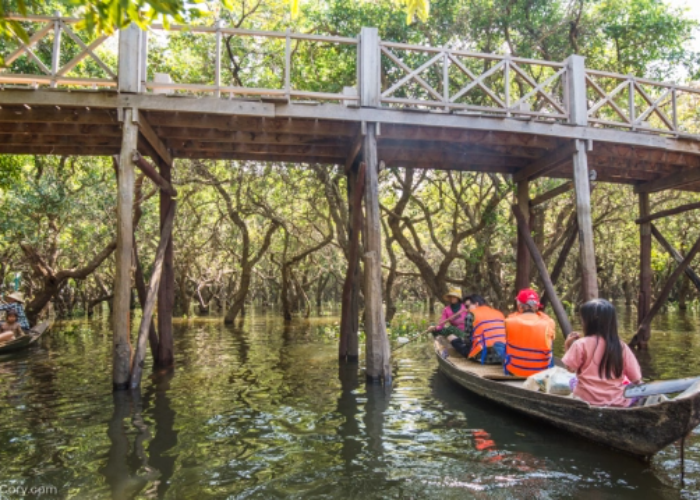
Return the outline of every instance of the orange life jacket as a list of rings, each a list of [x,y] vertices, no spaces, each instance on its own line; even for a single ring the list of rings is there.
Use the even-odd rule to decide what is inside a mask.
[[[492,346],[497,343],[503,344],[506,342],[505,319],[504,315],[499,311],[486,305],[475,307],[472,313],[474,317],[471,349],[468,358],[474,358],[481,355],[481,363],[485,364],[487,353],[487,348]]]
[[[506,355],[504,363],[504,371],[513,375],[527,377],[553,366],[552,346],[549,340],[556,327],[553,319],[541,312],[535,313],[516,313],[508,317],[505,321],[507,337],[506,350]]]

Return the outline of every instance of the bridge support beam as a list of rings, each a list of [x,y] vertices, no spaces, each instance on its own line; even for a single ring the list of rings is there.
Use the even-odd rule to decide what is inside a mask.
[[[379,205],[378,170],[378,164],[376,132],[376,124],[369,122],[363,146],[363,150],[366,167],[364,200],[365,204],[365,235],[364,239],[365,307],[366,353],[366,373],[368,381],[375,382],[382,380],[387,384],[391,383],[390,351],[386,327],[382,296],[382,279],[381,256],[382,250],[380,210]]]
[[[130,342],[130,313],[131,277],[133,246],[133,224],[132,215],[134,196],[135,168],[133,153],[137,149],[138,128],[133,119],[133,109],[128,108],[124,110],[121,152],[118,171],[117,222],[117,246],[115,254],[116,267],[115,274],[112,324],[113,332],[113,390],[127,390],[130,375],[132,350]]]
[[[639,345],[645,348],[650,336],[650,327],[643,322],[649,312],[652,302],[652,273],[651,262],[652,244],[651,223],[647,222],[639,224],[640,238],[640,285],[637,310],[638,314],[638,319],[637,323],[639,330]],[[639,218],[647,217],[650,213],[650,202],[648,193],[639,193]]]
[[[521,231],[518,231],[516,257],[516,268],[515,293],[522,289],[529,288],[530,282],[530,271],[531,257],[524,237]],[[517,200],[516,204],[520,210],[520,213],[524,216],[521,222],[529,232],[530,216],[529,181],[526,179],[517,182]]]
[[[575,191],[577,220],[579,232],[579,242],[582,276],[583,301],[588,301],[598,297],[597,271],[596,266],[594,247],[590,197],[590,183],[586,147],[586,142],[582,140],[576,140],[576,151],[573,156],[573,172]]]
[[[175,289],[173,237],[171,236],[165,249],[161,279],[158,291],[158,312],[157,316],[159,339],[156,363],[158,367],[171,367],[174,363],[173,332],[172,320],[175,298]],[[160,190],[160,226],[161,232],[166,223],[168,214],[174,201],[171,193]],[[172,165],[159,158],[158,164],[161,177],[172,185]]]

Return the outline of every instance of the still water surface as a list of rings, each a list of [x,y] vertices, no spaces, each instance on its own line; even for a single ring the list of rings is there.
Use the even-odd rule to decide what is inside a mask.
[[[287,327],[275,316],[252,314],[241,328],[227,328],[220,321],[198,320],[176,324],[176,370],[145,379],[141,395],[111,393],[110,329],[105,321],[60,323],[32,352],[0,357],[0,498],[67,498],[104,499],[152,498],[193,499],[226,498],[358,498],[515,499],[532,498],[659,499],[700,498],[700,430],[687,441],[685,488],[680,487],[678,446],[672,444],[648,465],[511,413],[467,393],[438,373],[428,340],[397,350],[394,366],[394,388],[366,386],[356,368],[338,368],[335,339],[328,332],[338,317],[297,320]],[[645,377],[668,378],[700,374],[700,317],[691,312],[662,315],[656,324],[651,353],[641,357]],[[621,322],[624,330],[632,330],[633,313],[622,313]]]

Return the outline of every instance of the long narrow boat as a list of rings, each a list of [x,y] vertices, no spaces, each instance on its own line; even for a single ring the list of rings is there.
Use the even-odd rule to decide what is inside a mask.
[[[590,406],[587,402],[573,398],[537,392],[523,388],[524,378],[505,376],[502,367],[476,364],[465,359],[443,340],[437,339],[434,346],[440,369],[449,378],[469,391],[497,403],[588,439],[646,460],[665,447],[689,434],[700,422],[700,389],[686,392],[673,399],[655,405],[632,408],[611,408]]]
[[[0,355],[15,352],[27,348],[36,343],[41,336],[49,329],[51,324],[49,321],[44,321],[29,331],[30,333],[19,338],[2,344],[0,344]]]

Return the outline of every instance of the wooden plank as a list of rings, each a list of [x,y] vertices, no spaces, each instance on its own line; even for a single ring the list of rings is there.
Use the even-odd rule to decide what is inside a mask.
[[[365,208],[364,256],[365,272],[365,315],[366,343],[366,373],[368,380],[375,381],[383,379],[386,384],[391,384],[390,350],[384,317],[382,294],[382,274],[381,261],[382,247],[379,200],[378,171],[378,161],[376,143],[376,125],[368,122],[363,149],[363,157],[366,164],[366,185],[364,194]]]
[[[138,113],[137,123],[141,134],[148,142],[162,160],[172,166],[173,162],[173,159],[167,147],[153,129],[144,114]]]
[[[155,309],[157,293],[159,289],[166,249],[170,241],[173,227],[177,204],[176,201],[172,201],[162,227],[153,268],[149,283],[148,293],[143,310],[142,317],[138,333],[138,339],[129,383],[130,389],[137,389],[140,387],[142,375],[144,367],[149,330]]]
[[[584,141],[577,141],[574,157],[574,180],[576,200],[576,209],[579,232],[579,251],[582,269],[582,285],[584,302],[598,297],[597,272],[595,258],[590,198],[591,193],[586,151],[586,145]]]
[[[348,153],[345,163],[344,172],[347,174],[353,166],[361,151],[364,139],[361,133],[362,132],[358,132]]]
[[[513,176],[513,181],[518,182],[524,180],[530,180],[542,175],[546,175],[547,171],[555,168],[562,163],[570,161],[572,156],[576,151],[576,144],[568,144],[559,148],[555,151],[551,152],[529,164]]]
[[[642,184],[635,186],[635,193],[651,193],[669,189],[678,189],[683,187],[700,181],[700,168],[696,168],[692,169],[685,169],[679,172]]]
[[[26,144],[22,145],[0,145],[0,154],[27,155],[41,154],[46,155],[92,156],[110,156],[119,153],[120,148],[119,145],[107,146],[38,146],[31,144]]]
[[[221,153],[238,153],[263,156],[271,154],[278,155],[307,156],[324,157],[332,157],[336,158],[342,155],[343,151],[336,146],[314,145],[288,145],[266,144],[244,144],[205,142],[189,141],[184,148],[177,148],[178,150],[183,149],[194,151],[211,152],[212,154]]]
[[[117,124],[111,125],[89,125],[57,123],[9,122],[0,122],[0,134],[23,135],[52,136],[81,136],[90,135],[104,137],[113,137],[121,140],[122,134],[121,128]]]
[[[125,110],[124,132],[118,166],[117,227],[117,248],[115,252],[116,267],[115,271],[112,327],[113,333],[113,390],[120,390],[128,388],[131,364],[130,323],[131,275],[133,234],[132,212],[134,193],[135,171],[132,153],[137,147],[138,128],[131,121],[131,109]]]
[[[173,237],[169,239],[165,252],[161,281],[158,290],[158,314],[157,318],[159,337],[158,353],[156,361],[157,366],[163,368],[170,368],[174,363],[173,323],[172,323],[175,300],[175,278]],[[160,191],[159,209],[160,213],[160,227],[162,232],[165,225],[171,206],[175,202],[167,192]],[[164,162],[158,162],[160,174],[167,182],[172,183],[172,166]]]
[[[555,188],[552,189],[532,199],[529,203],[530,207],[535,207],[545,203],[556,197],[569,191],[574,187],[573,181],[568,181]]]
[[[661,245],[674,259],[678,264],[682,263],[684,258],[682,254],[676,250],[660,232],[656,226],[652,222],[651,227],[651,233],[654,237]],[[694,285],[699,292],[700,290],[700,277],[688,266],[685,270],[686,275]]]
[[[74,124],[99,125],[118,125],[116,112],[112,110],[98,109],[75,109],[71,108],[63,109],[58,109],[54,107],[40,107],[28,109],[23,107],[19,108],[11,107],[3,107],[0,111],[0,122],[27,123],[51,123]],[[3,93],[0,93],[0,100],[1,102]]]
[[[489,164],[496,165],[506,165],[516,167],[521,167],[527,164],[529,160],[506,155],[501,156],[487,155],[454,151],[445,147],[435,150],[424,150],[407,147],[401,148],[388,148],[382,147],[379,149],[382,160],[387,163],[392,162],[399,162],[403,161],[413,163],[449,163],[478,164],[485,165]]]
[[[268,154],[262,155],[258,154],[238,153],[218,152],[190,150],[173,150],[173,156],[177,158],[204,159],[236,160],[245,161],[268,162],[308,163],[314,163],[330,165],[344,165],[345,161],[343,157],[320,157],[316,156]]]
[[[208,129],[188,127],[178,127],[160,126],[154,128],[155,132],[166,140],[168,146],[174,149],[182,149],[188,147],[195,141],[199,143],[208,142],[227,142],[239,144],[314,145],[339,147],[344,149],[348,148],[350,138],[345,136],[336,137],[325,135],[282,133],[273,133],[253,131],[229,131],[212,128]]]
[[[512,209],[516,219],[518,230],[518,234],[521,235],[537,268],[544,285],[547,295],[550,300],[564,337],[566,337],[572,332],[572,328],[565,310],[555,290],[543,259],[531,235],[525,216],[518,205],[513,205]]]
[[[651,322],[668,298],[671,292],[673,287],[680,276],[685,270],[700,250],[700,236],[694,244],[690,251],[680,264],[676,268],[668,279],[650,310],[641,322],[635,335],[630,342],[630,347],[637,347],[644,349],[647,347],[650,336],[650,328]]]
[[[353,290],[356,286],[359,264],[360,236],[362,221],[362,200],[364,195],[366,164],[361,161],[357,174],[357,179],[352,190],[352,198],[349,202],[351,218],[349,232],[348,265],[342,291],[341,312],[341,336],[339,344],[339,359],[344,360],[357,357],[357,350],[352,348],[357,346],[350,339],[352,335],[357,335],[356,327],[357,321],[357,311],[353,304]],[[349,183],[352,176],[348,176]]]
[[[37,134],[24,134],[20,133],[14,134],[4,134],[0,133],[0,144],[7,146],[14,145],[19,146],[28,144],[43,147],[55,145],[64,146],[109,146],[119,148],[121,142],[119,138],[114,136],[102,136],[98,135],[92,136],[49,135]]]
[[[370,27],[362,27],[361,29],[358,52],[358,63],[360,68],[359,75],[359,85],[360,105],[374,108],[379,106],[380,102],[380,77],[381,73],[380,56],[380,45],[378,29]],[[371,165],[367,166],[371,169]]]
[[[651,223],[645,223],[639,225],[640,243],[640,268],[639,272],[640,280],[637,309],[637,326],[640,326],[650,310],[652,301],[652,271],[651,260],[652,254]],[[638,196],[639,212],[640,218],[646,218],[650,211],[650,202],[648,193],[640,193]],[[643,337],[648,338],[650,332],[644,332]]]
[[[645,216],[641,216],[635,220],[635,223],[640,224],[644,224],[655,220],[661,218],[669,216],[675,215],[700,208],[700,202],[695,202],[697,203],[686,204],[670,209],[654,213],[655,214],[649,214]],[[643,194],[649,194],[647,193],[640,193],[640,197]]]
[[[530,287],[530,264],[531,256],[528,250],[528,246],[522,234],[519,230],[517,234],[516,255],[516,266],[515,289],[515,294],[520,290]],[[517,183],[516,203],[520,210],[523,216],[522,221],[518,222],[523,224],[526,231],[530,234],[529,187],[529,180],[522,180]]]
[[[139,152],[135,150],[133,153],[133,160],[136,166],[150,179],[163,191],[164,191],[173,197],[177,197],[177,191],[171,184],[160,175],[154,166],[144,159]]]

